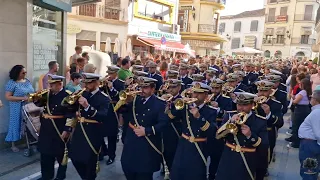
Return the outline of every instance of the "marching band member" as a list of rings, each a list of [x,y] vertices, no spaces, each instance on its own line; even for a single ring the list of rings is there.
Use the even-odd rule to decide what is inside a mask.
[[[279,86],[281,81],[281,77],[278,75],[268,75],[267,77],[266,75],[266,80],[274,83],[274,87],[273,88],[275,92],[273,94],[276,100],[280,101],[283,107],[282,110],[282,111],[283,116],[286,112],[287,114],[288,105],[287,96],[287,92],[282,90],[278,89]]]
[[[167,74],[168,73],[167,75],[168,79],[178,79],[179,72],[174,70],[168,70]]]
[[[267,125],[266,121],[264,117],[258,115],[251,111],[254,105],[254,99],[256,95],[250,93],[244,92],[234,92],[237,96],[236,103],[237,101],[237,111],[244,114],[232,114],[230,115],[226,114],[224,121],[226,124],[221,127],[217,132],[217,138],[225,138],[225,147],[222,154],[217,172],[216,180],[242,179],[240,180],[254,180],[254,176],[256,171],[256,163],[258,163],[259,159],[257,159],[257,147],[268,148],[269,141],[268,143]],[[229,116],[233,117],[230,120]]]
[[[274,83],[267,81],[262,80],[257,82],[256,83],[258,90],[258,96],[261,97],[261,96],[265,97],[265,98],[264,102],[256,102],[256,106],[255,108],[256,114],[260,115],[261,116],[266,117],[268,134],[269,144],[269,151],[268,153],[268,148],[259,148],[259,154],[258,156],[261,161],[258,166],[257,168],[256,179],[259,180],[263,180],[265,175],[268,174],[267,171],[268,165],[271,161],[273,156],[273,151],[276,144],[277,133],[277,129],[281,128],[284,124],[282,116],[282,111],[281,113],[282,106],[280,102],[270,97]]]
[[[135,64],[136,65],[132,65],[132,70],[131,70],[134,75],[135,71],[144,71],[144,66],[143,65],[139,65]]]
[[[256,87],[254,83],[255,82],[257,81],[259,75],[255,73],[254,72],[254,65],[251,63],[246,63],[245,66],[244,71],[245,75],[242,82],[244,82],[242,83],[248,87],[250,92],[252,93],[256,93],[257,91]]]
[[[50,86],[50,90],[46,93],[42,95],[42,98],[35,98],[34,101],[35,104],[40,107],[44,107],[44,111],[40,118],[41,126],[41,130],[39,134],[38,144],[38,149],[40,153],[41,175],[42,175],[41,180],[50,180],[54,178],[54,164],[57,159],[59,166],[55,180],[62,180],[66,178],[67,162],[67,147],[68,139],[69,135],[72,130],[71,126],[66,125],[66,120],[69,113],[67,108],[62,107],[61,103],[63,99],[70,94],[64,89],[63,84],[64,77],[62,76],[48,74],[48,82]]]
[[[210,85],[212,81],[212,80],[216,78],[216,72],[218,72],[210,68],[207,70],[206,71],[205,75],[206,73],[206,75],[204,83],[210,86]]]
[[[286,92],[287,91],[287,87],[286,84],[285,84],[281,82],[285,82],[286,78],[287,79],[285,75],[281,72],[277,70],[271,69],[270,68],[270,73],[275,75],[279,75],[281,78],[280,82],[278,86],[278,90],[279,89]]]
[[[189,73],[188,74],[190,78],[193,74],[197,74],[199,70],[198,69],[196,65],[190,65],[189,68]]]
[[[96,178],[97,173],[99,170],[99,154],[101,150],[103,134],[103,124],[108,118],[109,99],[106,94],[105,94],[99,90],[99,80],[100,76],[96,74],[88,73],[83,73],[84,81],[86,90],[78,100],[77,105],[79,106],[79,110],[76,114],[76,120],[77,122],[75,130],[72,137],[70,148],[70,157],[75,168],[82,179],[92,180]]]
[[[151,78],[143,77],[143,81],[140,85],[142,92],[141,94],[134,97],[128,95],[126,109],[131,116],[123,148],[121,160],[122,168],[127,179],[128,180],[153,180],[153,173],[160,170],[161,154],[161,133],[169,118],[164,113],[166,103],[154,95],[155,88],[157,80]]]
[[[243,71],[234,71],[233,75],[234,74],[238,76],[238,83],[236,87],[237,87],[236,89],[238,88],[246,92],[250,92],[250,89],[243,83],[243,79],[245,75]]]
[[[171,112],[173,116],[182,116],[182,137],[179,142],[172,166],[171,180],[207,180],[207,175],[206,173],[207,169],[207,160],[206,162],[207,154],[207,146],[206,144],[207,138],[214,138],[213,136],[216,130],[215,119],[217,114],[216,110],[208,106],[205,101],[211,88],[207,85],[203,83],[195,82],[194,81],[192,89],[192,97],[194,100],[190,102],[185,102],[183,106],[177,107],[173,103],[171,107]]]
[[[192,76],[192,80],[195,82],[203,82],[204,78],[204,76],[200,74],[193,74]]]
[[[255,69],[254,70],[255,74],[259,75],[258,76],[258,77],[263,76],[263,74],[262,63],[261,65],[257,63],[255,65]]]
[[[199,65],[199,70],[200,70],[199,74],[204,76],[205,78],[205,72],[208,68],[207,64],[203,63]]]
[[[181,63],[179,72],[180,78],[182,81],[184,85],[183,84],[182,90],[186,89],[191,85],[193,81],[188,75],[188,70],[189,66],[185,64],[182,64]]]
[[[239,71],[241,71],[241,64],[235,63],[237,64],[234,64],[230,67],[232,67],[232,72]]]
[[[148,70],[148,77],[151,78],[155,79],[157,80],[156,85],[156,91],[158,91],[163,83],[163,79],[161,75],[156,73],[157,64],[154,62],[150,62],[147,64]]]
[[[170,122],[166,125],[163,131],[163,140],[164,150],[163,154],[169,169],[170,172],[172,170],[171,169],[173,161],[176,151],[179,140],[181,136],[181,129],[182,123],[181,125],[182,116],[174,116],[170,113],[167,110],[168,117],[170,118]],[[181,80],[171,79],[165,82],[169,84],[167,92],[172,95],[172,98],[168,105],[170,105],[170,102],[174,102],[177,98],[182,98],[180,94],[179,93],[181,90],[183,85]]]
[[[105,92],[108,96],[110,100],[110,104],[108,112],[108,117],[103,123],[104,131],[103,129],[104,135],[105,136],[107,136],[108,140],[108,145],[107,147],[103,139],[102,151],[103,155],[108,155],[108,159],[106,163],[108,165],[112,164],[113,163],[116,156],[116,149],[118,130],[120,124],[119,119],[119,114],[116,113],[118,112],[114,112],[114,108],[115,104],[119,101],[119,92],[123,90],[124,90],[124,81],[118,79],[117,77],[117,73],[120,68],[116,66],[108,66],[108,70],[107,71],[108,75],[108,79],[106,79],[106,83],[102,88],[103,92]]]
[[[218,127],[220,127],[222,123],[223,117],[226,111],[227,112],[232,111],[232,101],[230,97],[223,95],[221,91],[222,87],[225,82],[219,79],[214,79],[211,85],[212,90],[211,91],[214,95],[212,103],[211,101],[211,106],[217,109],[217,115],[216,122]],[[218,140],[214,138],[215,139],[209,140],[208,139],[209,149],[210,162],[209,169],[209,180],[214,180],[222,153],[223,151],[224,145],[224,141],[222,140]]]
[[[171,66],[170,64],[169,70],[178,71],[179,69],[180,68],[176,65],[172,64]]]

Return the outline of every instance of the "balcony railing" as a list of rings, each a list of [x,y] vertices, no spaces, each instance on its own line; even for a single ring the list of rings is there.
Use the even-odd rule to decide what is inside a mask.
[[[188,23],[186,27],[182,27],[182,25],[180,25],[180,32],[190,32],[190,23]]]
[[[281,3],[290,2],[290,0],[268,0],[268,3],[271,4]]]
[[[263,44],[266,45],[284,45],[285,43],[286,38],[285,40],[285,38],[281,39],[271,38],[273,39],[268,39],[264,38],[263,40]]]
[[[78,10],[77,11],[77,15],[89,16],[94,17],[101,18],[118,20],[122,20],[124,19],[123,12],[120,8],[107,7],[103,5],[91,4],[88,4],[84,5],[80,5]]]
[[[294,19],[296,21],[315,21],[316,19],[316,14],[295,14]]]
[[[202,0],[200,1],[214,2],[222,4],[226,5],[224,4],[226,4],[226,0]]]
[[[284,22],[285,24],[288,20],[288,15],[282,15],[274,16],[266,15],[266,23],[277,23],[275,22],[279,23]]]
[[[299,44],[312,45],[316,43],[316,39],[308,38],[292,38],[291,40],[291,44]]]
[[[198,27],[198,32],[201,33],[208,33],[217,34],[217,26],[214,24],[199,24]]]

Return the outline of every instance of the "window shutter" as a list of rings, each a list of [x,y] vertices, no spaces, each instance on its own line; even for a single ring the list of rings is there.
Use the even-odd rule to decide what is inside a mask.
[[[252,22],[251,20],[251,24],[250,31],[257,31],[258,29],[258,20],[253,20]]]
[[[226,24],[225,23],[221,23],[219,27],[219,31],[222,33],[225,32],[225,26]]]
[[[232,38],[231,49],[235,49],[240,47],[240,38],[234,38],[233,40]]]
[[[235,22],[234,29],[235,32],[240,32],[241,30],[241,23],[242,22],[239,21]]]
[[[280,16],[286,16],[287,14],[287,7],[281,7],[280,12]]]

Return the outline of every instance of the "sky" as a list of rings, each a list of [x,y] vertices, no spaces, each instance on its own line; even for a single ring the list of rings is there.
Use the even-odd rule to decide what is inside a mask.
[[[227,2],[225,9],[221,11],[221,15],[233,15],[238,14],[245,11],[259,9],[263,8],[264,0],[226,0],[226,4]]]

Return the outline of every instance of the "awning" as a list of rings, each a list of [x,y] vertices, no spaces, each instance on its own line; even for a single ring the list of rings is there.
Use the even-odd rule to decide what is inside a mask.
[[[155,47],[155,49],[160,50],[175,52],[191,54],[193,53],[191,49],[190,52],[184,47],[186,46],[178,42],[167,41],[164,48],[161,45],[161,41],[159,40],[153,39],[142,37],[137,36],[137,40],[138,40],[143,43],[149,46]]]

